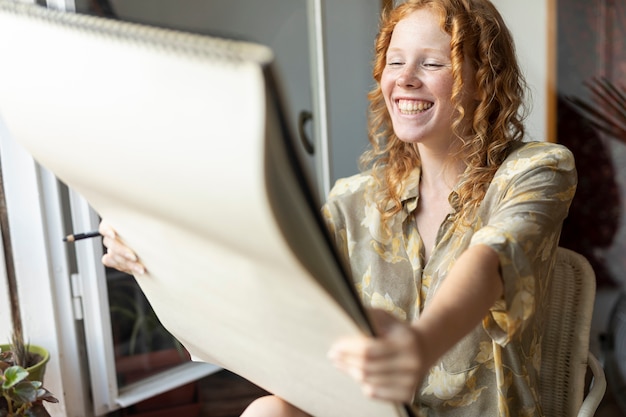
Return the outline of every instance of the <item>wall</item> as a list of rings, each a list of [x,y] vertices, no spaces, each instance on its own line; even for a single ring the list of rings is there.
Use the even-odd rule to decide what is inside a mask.
[[[327,40],[325,47],[327,54],[327,70],[329,106],[329,139],[332,144],[331,158],[331,178],[335,179],[358,173],[358,158],[369,144],[367,134],[367,94],[374,84],[371,74],[371,64],[375,39],[378,29],[378,22],[381,4],[380,0],[328,0],[326,4],[326,24],[325,33]]]
[[[549,9],[551,2],[557,0],[492,0],[503,16],[512,33],[515,40],[520,64],[529,84],[531,96],[529,101],[532,105],[531,112],[527,121],[528,135],[535,140],[544,140],[555,141],[556,139],[549,131],[550,127],[548,118],[550,95],[556,92],[548,90],[548,86],[550,66],[549,53],[550,31],[556,30],[554,23],[550,22]]]

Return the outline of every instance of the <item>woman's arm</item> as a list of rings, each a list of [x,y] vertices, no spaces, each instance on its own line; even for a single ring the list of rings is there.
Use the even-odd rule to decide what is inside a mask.
[[[438,290],[432,301],[426,308],[418,320],[410,324],[401,321],[382,311],[373,311],[372,318],[380,333],[378,338],[359,337],[343,339],[333,346],[329,354],[337,366],[361,382],[365,393],[374,398],[407,403],[412,401],[414,394],[429,370],[439,358],[481,322],[495,302],[503,295],[503,285],[499,270],[499,258],[495,251],[485,245],[477,245],[469,248],[461,255]]]
[[[421,316],[412,326],[421,335],[425,342],[425,350],[422,354],[426,361],[429,369],[446,352],[479,324],[488,313],[490,309],[503,293],[503,283],[500,275],[498,254],[492,249],[485,245],[477,245],[469,248],[461,255],[436,293],[430,305],[425,308]]]

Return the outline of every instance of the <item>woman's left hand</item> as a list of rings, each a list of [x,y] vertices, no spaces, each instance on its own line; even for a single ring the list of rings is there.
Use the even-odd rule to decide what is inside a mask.
[[[350,375],[361,383],[364,393],[370,397],[394,402],[411,403],[429,367],[424,358],[424,342],[418,330],[407,323],[397,319],[385,311],[379,310],[371,310],[371,317],[378,332],[378,336],[374,338],[364,337],[351,337],[342,339],[332,346],[329,355],[336,367]]]

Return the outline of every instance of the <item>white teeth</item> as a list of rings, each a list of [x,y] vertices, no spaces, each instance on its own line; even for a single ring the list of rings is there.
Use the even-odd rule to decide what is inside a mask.
[[[400,110],[403,114],[416,114],[424,111],[430,109],[433,105],[433,103],[421,101],[411,100],[398,100],[398,106]]]

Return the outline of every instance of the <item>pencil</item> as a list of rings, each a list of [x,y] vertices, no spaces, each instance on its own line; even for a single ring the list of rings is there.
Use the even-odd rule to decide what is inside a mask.
[[[96,237],[102,235],[97,231],[92,231],[88,232],[74,234],[71,234],[64,237],[63,240],[65,242],[73,242],[79,240]]]

